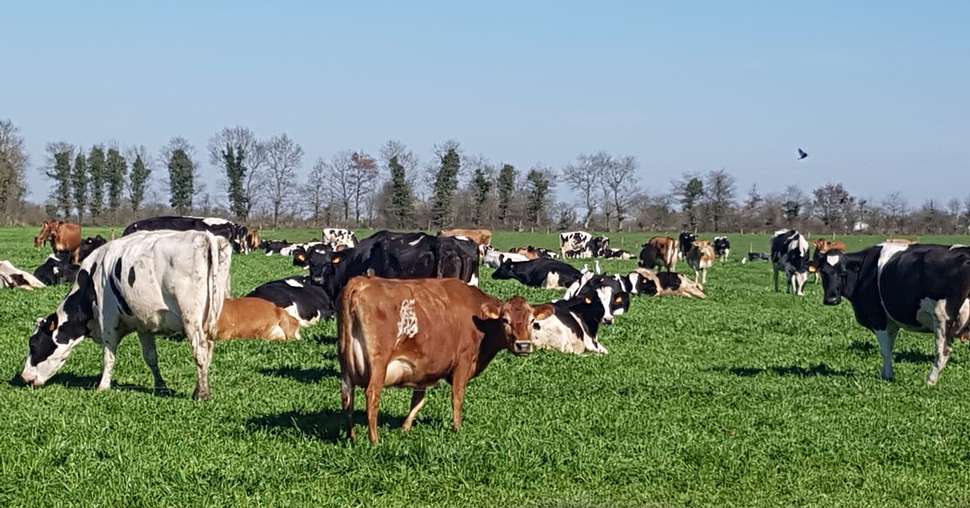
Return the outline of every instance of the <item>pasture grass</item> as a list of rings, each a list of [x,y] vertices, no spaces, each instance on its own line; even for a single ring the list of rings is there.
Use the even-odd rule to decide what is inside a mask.
[[[304,340],[291,343],[240,341],[218,344],[211,375],[213,401],[191,401],[196,376],[188,345],[180,340],[159,340],[160,367],[175,395],[156,397],[134,336],[121,345],[111,392],[95,392],[101,360],[100,347],[89,341],[79,345],[63,370],[41,390],[0,383],[0,506],[283,505],[362,506],[676,506],[680,505],[953,506],[970,504],[970,372],[966,347],[959,345],[938,386],[925,387],[932,351],[930,337],[903,332],[897,344],[895,382],[880,381],[878,348],[873,337],[854,322],[850,306],[822,307],[819,287],[810,283],[805,299],[771,291],[768,263],[738,264],[740,251],[767,250],[767,236],[733,236],[734,258],[711,269],[707,300],[634,298],[630,312],[600,334],[608,356],[572,356],[542,351],[521,359],[502,353],[468,389],[463,430],[451,432],[448,385],[432,390],[412,433],[399,430],[410,398],[404,389],[383,392],[379,446],[370,446],[365,437],[362,391],[358,390],[358,442],[342,440],[334,322],[304,330]],[[21,370],[34,320],[54,309],[67,290],[64,286],[34,291],[0,290],[0,371],[7,380]],[[288,258],[253,255],[233,257],[232,293],[239,296],[265,281],[297,273]],[[31,246],[32,229],[0,229],[0,257],[31,271],[47,254]],[[536,303],[554,298],[558,292],[526,288],[513,281],[494,281],[483,267],[482,289],[502,297],[523,294]],[[497,247],[528,244],[558,248],[555,234],[497,233]],[[634,251],[648,234],[613,234],[611,244]],[[269,238],[311,239],[317,232],[264,231]],[[627,272],[636,265],[634,260],[603,262],[605,270]],[[878,237],[851,237],[853,248],[875,243]],[[936,241],[967,242],[954,236]]]

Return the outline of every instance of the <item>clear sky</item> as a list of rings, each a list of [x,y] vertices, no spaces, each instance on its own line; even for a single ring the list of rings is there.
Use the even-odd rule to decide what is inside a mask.
[[[31,154],[31,200],[42,200],[49,190],[40,170],[47,141],[64,140],[85,146],[104,141],[146,145],[153,154],[175,134],[193,141],[211,192],[218,177],[205,156],[207,138],[224,126],[246,125],[262,136],[286,132],[305,148],[304,172],[316,158],[345,148],[374,152],[389,138],[401,139],[427,160],[434,142],[459,139],[466,152],[526,167],[539,162],[558,168],[582,152],[602,149],[639,158],[642,185],[652,193],[668,189],[670,180],[682,172],[725,168],[737,176],[741,195],[756,181],[764,193],[797,183],[807,190],[829,181],[843,181],[852,193],[877,199],[899,190],[916,206],[925,199],[967,198],[970,188],[970,1],[930,2],[897,1],[729,2],[366,2],[264,2],[6,2],[0,32],[0,118],[11,118],[25,134]],[[805,147],[811,157],[795,162],[796,147]]]

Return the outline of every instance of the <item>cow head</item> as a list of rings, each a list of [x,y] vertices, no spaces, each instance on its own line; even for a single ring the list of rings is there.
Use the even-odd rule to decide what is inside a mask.
[[[39,248],[43,246],[44,242],[53,234],[56,228],[59,221],[53,220],[48,220],[43,223],[40,231],[34,239],[35,248]]]
[[[310,281],[314,284],[321,286],[332,300],[336,302],[339,293],[347,279],[348,265],[356,249],[350,248],[339,252],[317,251],[313,250],[309,254],[309,261]]]
[[[848,272],[844,253],[839,250],[833,250],[828,252],[822,257],[817,269],[820,274],[823,287],[823,304],[828,305],[838,305],[841,301],[847,280]]]
[[[490,300],[481,305],[481,319],[488,321],[496,321],[500,323],[504,334],[506,349],[517,355],[524,355],[529,353],[533,350],[532,337],[533,325],[535,321],[547,318],[554,312],[553,306],[548,304],[532,307],[522,296],[515,296],[505,302]]]
[[[94,294],[93,281],[87,270],[80,270],[76,285],[54,313],[38,320],[36,327],[28,342],[28,352],[21,378],[27,384],[35,387],[42,386],[62,367],[71,351],[89,333],[89,323],[94,317],[93,308]]]
[[[293,261],[293,265],[296,266],[304,267],[308,266],[309,260],[309,256],[306,248],[299,246],[294,249],[292,253]]]
[[[503,259],[502,263],[495,271],[492,275],[493,279],[509,279],[513,278],[513,261],[509,259]]]

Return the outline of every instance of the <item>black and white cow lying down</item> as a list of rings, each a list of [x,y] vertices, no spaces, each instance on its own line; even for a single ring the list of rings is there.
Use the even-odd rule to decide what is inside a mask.
[[[531,287],[552,288],[567,288],[581,278],[581,272],[571,265],[556,260],[545,258],[539,258],[532,260],[517,262],[506,259],[492,275],[493,279],[515,279],[524,284]]]
[[[661,271],[657,272],[643,268],[639,268],[624,276],[617,276],[623,285],[623,290],[634,295],[659,296],[679,296],[702,299],[707,298],[702,287],[685,275],[675,272]]]
[[[629,307],[629,294],[622,291],[620,282],[613,277],[587,272],[569,288],[564,299],[550,303],[554,309],[553,314],[542,320],[537,320],[533,326],[533,344],[539,348],[556,350],[562,352],[580,354],[586,352],[606,354],[608,350],[598,341],[598,331],[601,324],[613,324],[615,317],[623,314]]]
[[[47,285],[67,284],[75,282],[79,268],[79,265],[72,264],[71,257],[71,252],[67,251],[51,253],[42,265],[34,270],[33,275],[36,279]]]
[[[796,230],[779,230],[771,239],[771,260],[773,264],[773,276],[775,292],[779,291],[778,280],[779,272],[785,272],[786,288],[787,292],[801,296],[804,295],[804,286],[807,279],[810,259],[808,241]]]
[[[295,276],[268,282],[256,288],[245,296],[250,297],[256,297],[270,302],[281,308],[296,319],[303,326],[311,325],[322,319],[328,319],[334,315],[334,303],[320,285],[312,284],[308,276]]]
[[[83,262],[73,288],[53,313],[39,320],[29,340],[29,350],[21,376],[24,382],[35,387],[43,385],[62,367],[74,347],[88,336],[103,346],[103,370],[98,389],[103,390],[110,388],[116,350],[122,338],[132,331],[138,332],[144,359],[152,373],[156,390],[164,390],[165,384],[158,368],[154,334],[177,333],[184,335],[191,346],[197,369],[197,384],[194,397],[201,400],[209,397],[208,372],[213,352],[213,340],[224,299],[229,295],[229,273],[232,250],[227,239],[204,232],[149,231],[136,233],[112,241],[97,250]]]
[[[970,339],[970,247],[921,244],[884,243],[858,252],[846,254],[838,250],[828,252],[819,267],[824,291],[824,305],[838,305],[843,297],[850,300],[858,323],[873,332],[877,336],[883,361],[882,378],[893,379],[893,348],[899,329],[934,333],[936,341],[936,356],[926,384],[934,385],[948,362],[953,338]]]
[[[33,275],[17,268],[6,259],[0,262],[0,288],[20,288],[28,290],[45,287],[45,284]]]

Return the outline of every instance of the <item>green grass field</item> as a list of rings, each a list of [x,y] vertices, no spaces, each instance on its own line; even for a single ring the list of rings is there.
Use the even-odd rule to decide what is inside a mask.
[[[364,506],[677,506],[683,505],[970,506],[970,356],[961,344],[937,387],[925,387],[932,351],[930,336],[902,333],[897,344],[895,382],[880,381],[878,348],[871,334],[854,323],[850,306],[822,307],[820,287],[810,283],[805,299],[772,292],[769,264],[736,262],[748,247],[767,252],[767,236],[733,236],[734,259],[711,269],[707,301],[641,298],[599,337],[610,353],[604,356],[569,356],[543,351],[521,359],[502,353],[468,389],[462,432],[450,429],[450,397],[446,384],[434,390],[412,433],[398,429],[409,405],[409,390],[385,390],[381,408],[381,444],[374,448],[363,437],[351,444],[341,438],[334,322],[304,330],[304,340],[292,343],[234,342],[217,345],[211,378],[213,401],[191,401],[196,372],[187,343],[159,340],[160,367],[175,396],[155,397],[136,339],[130,336],[120,349],[111,392],[95,392],[102,355],[94,342],[80,344],[60,374],[40,390],[0,383],[0,506],[285,505]],[[35,291],[0,290],[0,373],[5,381],[21,371],[34,319],[52,311],[68,289],[62,286]],[[268,280],[296,273],[288,258],[254,255],[233,257],[232,293],[237,296]],[[31,272],[47,255],[29,242],[35,230],[0,228],[0,256]],[[520,293],[537,302],[554,298],[557,292],[529,289],[513,281],[493,281],[484,267],[482,289],[503,298]],[[558,248],[556,235],[499,233],[493,242],[500,248],[528,244]],[[648,235],[615,234],[610,244],[633,251]],[[296,240],[316,237],[316,231],[265,231],[266,237]],[[603,263],[607,271],[630,271],[633,260]],[[363,395],[358,389],[358,436],[364,436]],[[854,248],[876,243],[881,237],[848,238]],[[967,243],[970,239],[954,237],[934,240]]]

